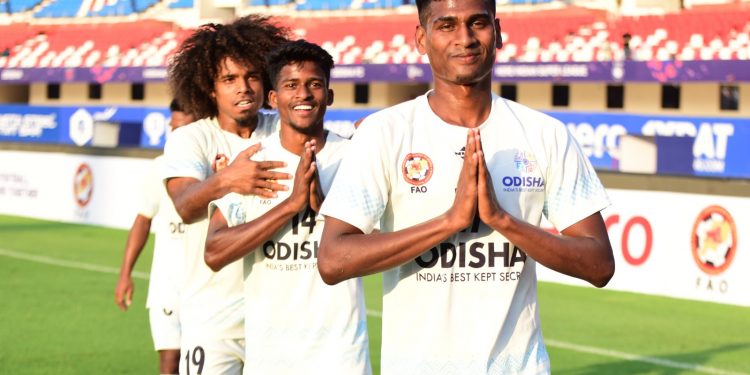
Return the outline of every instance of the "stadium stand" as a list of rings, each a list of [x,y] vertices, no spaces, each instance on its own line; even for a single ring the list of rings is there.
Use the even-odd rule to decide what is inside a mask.
[[[126,16],[135,13],[140,13],[157,3],[157,0],[117,0],[113,1],[107,0],[95,0],[92,4],[91,10],[89,11],[88,16],[98,17],[109,16]]]
[[[139,21],[126,23],[62,25],[28,25],[18,24],[0,27],[4,35],[15,35],[8,45],[4,37],[0,48],[11,48],[10,56],[4,60],[0,60],[0,67],[89,67],[97,65],[109,66],[164,66],[167,56],[178,46],[178,41],[184,39],[190,31],[186,30],[173,31],[170,23],[155,21]]]
[[[41,3],[41,0],[16,0],[12,1],[8,1],[0,2],[0,12],[13,13],[18,13],[27,11],[33,8]]]
[[[247,5],[254,6],[276,6],[287,5],[291,3],[291,0],[249,0]]]
[[[195,5],[194,4],[193,0],[175,0],[171,2],[170,2],[168,6],[169,8],[174,9],[180,9],[191,8]]]
[[[505,45],[496,58],[498,62],[580,62],[630,59],[642,61],[661,60],[750,60],[750,5],[745,3],[693,7],[677,13],[637,16],[614,16],[606,11],[572,6],[559,9],[542,8],[528,12],[499,12]],[[0,51],[8,51],[6,58],[0,59],[0,67],[97,66],[163,66],[176,47],[191,31],[170,23],[146,19],[139,21],[98,25],[79,23],[70,26],[14,23],[0,27]],[[312,17],[282,17],[281,21],[292,26],[298,36],[320,44],[332,54],[337,64],[395,64],[427,62],[417,52],[413,42],[414,14],[367,15],[365,10],[355,14]],[[158,3],[166,8],[191,8],[192,0],[97,0],[54,0],[43,4],[32,16],[59,18],[83,13],[88,18],[102,18],[140,14]],[[309,0],[296,3],[296,7],[305,9],[387,7],[405,3],[398,0]],[[287,0],[249,0],[254,7],[259,4],[289,7]],[[13,0],[13,8],[33,6],[35,0]],[[377,33],[372,32],[372,25],[378,25]]]
[[[83,0],[53,0],[33,14],[35,18],[70,18],[78,16]]]

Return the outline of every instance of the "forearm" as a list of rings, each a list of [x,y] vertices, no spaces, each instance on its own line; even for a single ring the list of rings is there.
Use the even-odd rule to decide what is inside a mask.
[[[348,279],[384,271],[411,261],[428,249],[443,241],[462,229],[449,219],[449,216],[444,214],[428,221],[396,232],[383,232],[364,234],[359,231],[344,233],[337,231],[341,224],[348,225],[336,219],[327,217],[319,252],[318,267],[324,281],[329,284],[335,284]],[[334,225],[328,226],[332,220]]]
[[[223,183],[220,174],[215,174],[202,181],[193,178],[179,177],[168,180],[167,185],[168,191],[178,213],[182,219],[187,224],[191,224],[206,218],[207,216],[207,208],[210,202],[220,198],[229,193],[229,189]]]
[[[151,219],[141,215],[137,215],[136,219],[135,219],[127,238],[123,260],[121,267],[120,274],[122,276],[130,276],[135,265],[148,239],[151,223]]]
[[[212,270],[218,271],[227,265],[240,259],[250,253],[284,227],[298,211],[290,205],[284,201],[256,219],[247,223],[231,227],[222,224],[218,229],[210,228],[206,241],[204,260]],[[214,215],[221,215],[218,209]]]
[[[597,230],[580,230],[581,227],[564,230],[563,234],[557,235],[506,214],[501,218],[492,223],[491,227],[499,232],[511,242],[536,261],[546,267],[561,273],[584,280],[599,288],[605,286],[612,276],[614,271],[614,260],[609,242],[604,227],[598,228],[597,219],[598,213],[586,219],[589,225],[593,225]]]

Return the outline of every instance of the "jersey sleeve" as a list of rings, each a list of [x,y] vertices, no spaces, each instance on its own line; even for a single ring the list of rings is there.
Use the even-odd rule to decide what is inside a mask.
[[[248,213],[248,208],[242,195],[235,193],[230,193],[221,198],[210,202],[208,209],[208,217],[211,218],[217,210],[221,213],[227,223],[228,227],[233,227],[245,223]]]
[[[201,146],[197,132],[198,128],[197,125],[192,124],[176,129],[169,137],[165,145],[161,176],[163,180],[175,177],[188,177],[197,179],[203,181],[209,176],[210,164],[207,164],[207,157],[204,150]]]
[[[162,195],[160,194],[163,187],[161,179],[159,176],[159,165],[158,160],[153,160],[147,174],[143,182],[142,194],[137,211],[141,215],[148,218],[153,218],[158,213]]]
[[[564,125],[558,122],[556,125],[554,146],[551,151],[547,177],[547,186],[544,205],[544,213],[548,220],[560,231],[609,206],[610,202],[605,190],[588,159],[583,153],[580,147]]]
[[[390,156],[387,149],[383,147],[386,143],[384,125],[378,123],[381,117],[370,116],[363,122],[353,138],[335,176],[331,189],[326,197],[321,209],[323,215],[341,220],[355,226],[365,233],[370,233],[378,224],[387,204],[389,195],[389,176],[387,167]]]

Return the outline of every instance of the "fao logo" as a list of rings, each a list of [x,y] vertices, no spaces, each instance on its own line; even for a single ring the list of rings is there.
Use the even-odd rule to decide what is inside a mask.
[[[402,173],[405,180],[410,184],[417,186],[426,184],[430,179],[433,173],[433,163],[429,157],[420,153],[408,153],[404,159],[402,166]]]
[[[74,195],[76,202],[80,207],[84,207],[89,203],[93,193],[93,176],[91,168],[86,163],[82,163],[77,170],[74,177]]]
[[[693,258],[700,269],[710,275],[717,275],[729,268],[737,250],[737,233],[735,223],[728,211],[719,206],[711,206],[704,209],[697,217],[691,233],[691,247]]]

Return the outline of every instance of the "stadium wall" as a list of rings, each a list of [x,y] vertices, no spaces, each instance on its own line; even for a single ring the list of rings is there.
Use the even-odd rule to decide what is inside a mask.
[[[750,82],[727,83],[737,87],[738,97],[737,110],[722,110],[720,104],[721,96],[720,91],[724,83],[716,82],[691,82],[678,84],[680,95],[678,108],[662,108],[662,83],[632,82],[619,83],[595,82],[532,81],[516,82],[495,82],[493,90],[499,94],[503,85],[515,85],[517,94],[515,101],[539,110],[558,110],[588,112],[621,112],[641,114],[665,114],[705,116],[750,117]],[[164,106],[172,99],[168,86],[165,82],[143,82],[143,99],[133,99],[133,84],[128,82],[105,83],[101,85],[101,97],[97,99],[89,98],[89,83],[61,83],[59,99],[48,98],[48,82],[26,84],[0,84],[0,103],[26,104],[34,106],[53,105],[115,105],[138,106]],[[365,108],[379,109],[411,99],[427,91],[430,87],[428,83],[350,82],[335,82],[330,85],[335,91],[334,109]],[[607,85],[623,85],[622,108],[608,108],[607,103]],[[553,104],[553,85],[567,85],[569,89],[569,105],[557,106]],[[358,85],[364,87],[368,94],[364,102],[356,93]]]
[[[638,190],[607,189],[613,204],[602,212],[616,259],[616,273],[607,287],[618,290],[745,306],[750,306],[750,299],[746,287],[750,282],[750,251],[740,229],[750,227],[750,198],[702,194],[692,194]],[[539,279],[575,285],[589,285],[582,281],[539,266],[538,271]],[[550,231],[555,231],[550,225],[545,224]]]

